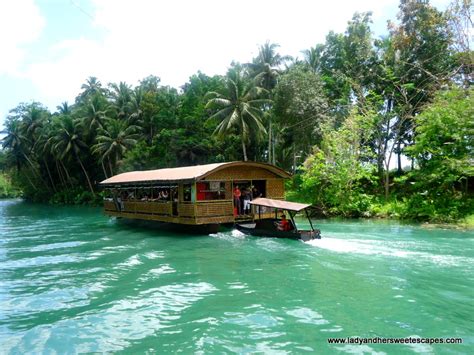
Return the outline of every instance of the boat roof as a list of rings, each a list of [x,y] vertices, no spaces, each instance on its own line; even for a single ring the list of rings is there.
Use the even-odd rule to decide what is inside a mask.
[[[297,212],[307,208],[311,206],[310,204],[305,204],[285,201],[281,200],[277,200],[266,198],[257,198],[249,202],[252,204],[258,206],[262,206],[274,208],[285,210],[295,211]]]
[[[134,183],[142,183],[161,182],[165,183],[176,182],[191,182],[199,180],[217,171],[228,167],[237,166],[242,166],[243,168],[254,167],[262,168],[270,171],[282,178],[289,178],[292,176],[285,171],[273,165],[264,163],[236,161],[237,162],[229,162],[190,166],[173,168],[169,168],[153,170],[127,172],[113,176],[99,183],[102,185],[129,184]]]

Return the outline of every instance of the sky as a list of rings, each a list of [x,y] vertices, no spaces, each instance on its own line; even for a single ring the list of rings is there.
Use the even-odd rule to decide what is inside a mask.
[[[279,54],[301,57],[301,51],[323,42],[329,31],[344,32],[347,23],[355,12],[373,11],[373,30],[376,36],[386,35],[387,20],[395,20],[398,8],[398,0],[333,0],[329,1],[305,0],[172,0],[2,0],[0,6],[0,129],[9,110],[22,102],[39,101],[53,111],[64,101],[71,103],[88,77],[95,76],[103,83],[124,81],[132,85],[149,75],[160,76],[162,84],[178,88],[186,83],[189,77],[199,70],[207,75],[224,74],[231,61],[249,62],[258,52],[258,46],[268,41],[279,44]],[[431,0],[432,5],[443,10],[448,6],[449,0]]]

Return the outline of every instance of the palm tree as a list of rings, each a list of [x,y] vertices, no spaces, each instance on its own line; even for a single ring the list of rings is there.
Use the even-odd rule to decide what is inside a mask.
[[[106,101],[103,96],[97,95],[93,95],[90,99],[81,110],[81,116],[80,121],[83,122],[84,126],[88,132],[91,132],[98,128],[102,128],[105,121],[107,117],[109,109]]]
[[[71,106],[67,103],[69,102],[65,101],[60,104],[62,105],[59,105],[56,107],[58,111],[58,113],[63,115],[67,115],[71,114]]]
[[[40,156],[44,165],[52,187],[55,192],[57,191],[49,166],[48,162],[48,158],[53,158],[51,152],[50,140],[53,132],[50,123],[40,128],[37,132],[37,138],[33,147],[39,159]]]
[[[88,97],[98,94],[103,94],[104,90],[100,81],[95,77],[91,76],[86,81],[86,83],[81,85],[82,92],[78,97],[75,102],[86,99]]]
[[[110,90],[110,97],[113,103],[113,107],[116,109],[118,118],[123,119],[127,117],[127,113],[130,111],[131,91],[131,87],[124,82],[120,82],[118,85],[114,83],[109,84]]]
[[[40,129],[43,125],[45,120],[45,116],[47,112],[45,108],[44,108],[38,103],[29,104],[21,114],[21,121],[25,132],[28,139],[33,141],[35,137],[35,133],[37,129]]]
[[[254,79],[257,85],[262,87],[271,93],[278,81],[278,78],[281,73],[279,67],[292,58],[289,56],[282,56],[275,51],[280,46],[274,43],[266,42],[264,45],[260,46],[258,56],[254,58],[252,63],[247,63],[247,66],[250,70],[250,74]],[[271,162],[275,163],[274,158],[272,160],[272,142],[273,138],[272,121],[271,113],[268,117],[268,162],[271,163]],[[265,107],[265,111],[270,111],[270,105]]]
[[[211,116],[210,119],[216,118],[223,119],[213,133],[221,138],[235,129],[239,131],[241,139],[244,161],[247,161],[246,145],[250,137],[251,131],[255,132],[256,136],[267,133],[261,121],[262,112],[260,109],[262,105],[269,102],[269,100],[260,98],[265,90],[256,86],[252,83],[243,79],[240,69],[234,69],[229,71],[225,78],[224,86],[220,92],[210,92],[208,95],[210,98],[205,108],[215,108],[219,110]]]
[[[97,144],[94,145],[92,150],[94,154],[99,154],[102,164],[106,158],[109,163],[109,168],[112,175],[113,175],[112,161],[115,165],[124,156],[125,152],[136,144],[139,136],[136,132],[141,128],[133,125],[128,126],[126,121],[115,119],[108,119],[104,128],[99,129],[97,137]]]
[[[304,58],[304,62],[313,70],[316,71],[319,69],[320,61],[321,56],[324,49],[324,45],[319,44],[314,47],[304,50],[302,52]]]
[[[6,135],[1,141],[3,149],[8,149],[14,160],[16,165],[17,171],[20,171],[24,163],[28,162],[34,174],[36,174],[36,168],[33,163],[25,152],[26,146],[28,145],[28,141],[23,131],[23,126],[19,120],[13,119],[11,120],[7,120],[6,124],[6,130],[2,131],[1,133]],[[25,175],[35,191],[37,188],[33,181],[30,179],[29,174]]]
[[[139,124],[141,123],[143,111],[142,110],[142,103],[144,95],[144,90],[139,86],[133,90],[131,94],[130,107],[130,115],[128,118],[130,124],[135,124],[135,123]]]
[[[87,145],[81,140],[80,123],[79,121],[75,121],[71,116],[65,115],[59,122],[59,126],[53,139],[54,143],[54,149],[59,152],[61,152],[59,156],[62,160],[65,156],[69,155],[73,156],[79,164],[85,176],[91,192],[95,196],[94,190],[91,183],[89,176],[80,157],[80,152],[87,149]]]
[[[250,70],[250,74],[255,80],[257,85],[262,87],[269,91],[273,90],[277,83],[278,76],[281,74],[279,67],[292,58],[289,56],[282,56],[275,51],[280,46],[277,44],[266,42],[264,45],[260,46],[258,56],[254,58],[252,63],[246,63]]]

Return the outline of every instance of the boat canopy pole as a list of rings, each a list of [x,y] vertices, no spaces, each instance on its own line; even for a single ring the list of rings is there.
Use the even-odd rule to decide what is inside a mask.
[[[314,228],[311,220],[309,216],[308,211],[309,210],[305,209],[305,212],[311,227],[312,231],[314,231]]]

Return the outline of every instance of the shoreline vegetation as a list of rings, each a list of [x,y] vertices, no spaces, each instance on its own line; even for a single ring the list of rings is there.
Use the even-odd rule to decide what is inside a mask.
[[[232,62],[225,75],[208,76],[200,72],[195,74],[179,89],[161,85],[159,76],[150,75],[133,87],[125,82],[104,84],[96,77],[87,78],[73,103],[64,102],[52,112],[38,102],[21,103],[7,115],[0,153],[0,197],[21,197],[29,201],[59,204],[100,204],[103,199],[97,183],[119,172],[243,160],[266,161],[293,173],[294,177],[287,185],[287,199],[314,204],[317,216],[334,217],[389,218],[471,228],[474,224],[474,129],[472,119],[474,115],[474,55],[469,41],[472,7],[472,0],[454,0],[444,13],[425,1],[401,0],[396,23],[389,23],[386,36],[377,39],[371,31],[371,13],[355,13],[343,33],[330,32],[323,43],[302,51],[300,59],[279,54],[277,44],[268,42],[260,46],[258,55],[247,63]]]

